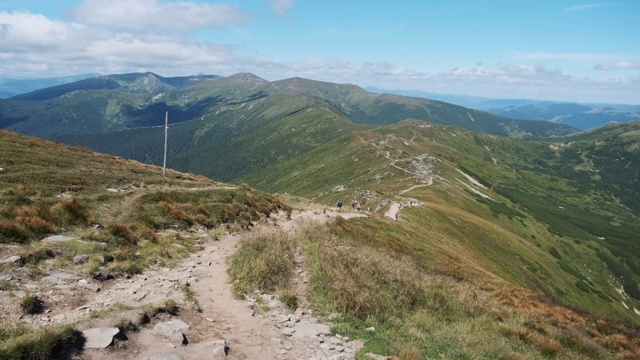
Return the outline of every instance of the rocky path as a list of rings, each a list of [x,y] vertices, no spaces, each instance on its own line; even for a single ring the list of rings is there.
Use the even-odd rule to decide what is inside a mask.
[[[385,213],[385,217],[387,217],[391,219],[397,220],[400,207],[400,204],[395,202],[392,202],[390,208]]]
[[[232,254],[243,237],[249,234],[228,234],[216,240],[210,239],[205,240],[205,248],[171,269],[151,270],[138,277],[104,289],[85,305],[85,310],[129,298],[123,302],[129,306],[138,306],[148,303],[158,304],[167,299],[181,299],[180,308],[192,308],[192,311],[181,311],[176,317],[165,314],[159,319],[153,319],[151,324],[140,327],[140,331],[130,333],[125,349],[87,349],[82,355],[82,359],[112,359],[116,354],[119,359],[148,359],[153,360],[200,359],[352,359],[362,343],[331,334],[329,325],[325,324],[308,309],[300,308],[293,312],[286,309],[272,294],[253,294],[253,298],[241,301],[233,297],[227,274],[226,258]],[[324,222],[338,215],[335,211],[321,211],[294,211],[290,219],[280,215],[260,224],[251,232],[270,231],[277,227],[291,233],[302,224],[310,222]],[[184,339],[160,332],[158,326],[165,323],[180,324]],[[96,320],[85,327],[106,326],[116,318]],[[298,269],[299,283],[304,283],[304,269]],[[349,218],[363,215],[355,213],[341,213],[342,217]],[[193,299],[188,301],[184,288],[187,284]],[[222,343],[227,345],[227,352],[220,351]],[[264,313],[267,306],[270,310]]]

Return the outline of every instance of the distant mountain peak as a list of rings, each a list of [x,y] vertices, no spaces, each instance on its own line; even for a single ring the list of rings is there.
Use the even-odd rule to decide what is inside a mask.
[[[254,82],[267,83],[268,81],[253,74],[252,73],[242,72],[243,73],[238,73],[228,76],[227,79],[232,80],[233,80],[250,83],[248,82]]]

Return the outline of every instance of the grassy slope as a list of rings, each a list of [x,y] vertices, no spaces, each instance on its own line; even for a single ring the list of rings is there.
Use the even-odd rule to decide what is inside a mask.
[[[637,286],[638,272],[634,270],[638,214],[617,201],[610,187],[596,181],[587,193],[581,193],[579,181],[552,167],[563,163],[550,148],[550,143],[513,141],[445,126],[427,126],[418,122],[405,122],[396,126],[355,130],[305,155],[270,167],[243,179],[263,189],[308,196],[333,207],[339,200],[348,203],[353,199],[379,210],[366,219],[339,220],[325,228],[320,227],[302,231],[296,240],[308,256],[310,294],[319,313],[340,313],[336,332],[368,339],[365,350],[397,356],[402,359],[433,358],[568,358],[635,358],[640,355],[639,330],[640,319],[633,309],[640,307],[632,292],[618,293],[622,285]],[[402,208],[398,222],[381,217],[388,200],[405,202],[411,199],[421,200],[425,205]],[[631,129],[611,128],[629,143],[623,147],[632,152],[624,157],[629,160],[638,148]],[[471,183],[459,171],[459,167],[485,184],[486,188]],[[619,230],[601,240],[592,229]],[[434,185],[425,186],[427,176],[419,171],[431,167]],[[622,244],[630,249],[623,258],[615,254]],[[604,146],[601,134],[590,139]],[[520,197],[502,189],[516,188]],[[490,196],[492,200],[485,199],[469,188]],[[364,330],[375,325],[375,334]],[[621,145],[610,139],[614,149]]]
[[[21,257],[20,264],[0,263],[0,272],[11,272],[15,266],[23,267],[30,278],[37,279],[60,270],[88,276],[128,276],[142,271],[153,264],[167,266],[201,248],[199,236],[182,230],[197,228],[209,232],[214,237],[222,227],[237,231],[270,212],[289,209],[272,196],[254,190],[247,186],[230,186],[199,176],[168,170],[166,178],[162,176],[161,168],[94,152],[86,148],[69,147],[62,144],[0,130],[0,259],[16,254]],[[72,327],[42,329],[8,325],[0,320],[0,358],[46,358],[74,349],[73,341],[78,336]],[[42,238],[54,234],[74,235],[82,240],[59,243],[41,242]],[[74,257],[80,254],[88,254],[89,260],[83,264],[75,264]],[[15,289],[15,284],[5,281],[1,285],[4,290]]]
[[[639,233],[637,213],[628,207],[617,205],[608,188],[593,183],[590,194],[578,193],[575,181],[556,175],[515,168],[515,161],[543,161],[538,157],[549,144],[533,142],[519,142],[437,125],[426,127],[418,122],[405,122],[399,125],[371,130],[354,131],[303,156],[275,165],[244,179],[264,190],[276,192],[288,192],[316,199],[330,205],[357,200],[365,207],[385,209],[385,200],[401,201],[404,196],[424,201],[426,206],[401,209],[401,218],[406,236],[402,247],[409,249],[420,248],[425,257],[453,263],[465,271],[500,278],[544,293],[559,301],[610,316],[638,321],[636,314],[622,305],[622,300],[629,306],[639,308],[640,304],[632,288],[638,280],[635,234]],[[417,187],[399,197],[401,193],[415,185],[424,185],[424,176],[417,175],[421,166],[431,166],[436,177],[433,185]],[[473,185],[457,170],[459,166],[492,190]],[[487,200],[471,191],[468,186],[485,193],[494,200]],[[627,295],[621,295],[616,291],[626,279]],[[592,229],[615,230],[602,239],[602,234]],[[610,220],[615,218],[621,226],[611,227]],[[622,258],[619,249],[627,249]],[[616,274],[616,281],[609,275]]]
[[[271,212],[270,206],[279,206],[276,200],[254,191],[248,187],[234,187],[215,182],[201,176],[167,170],[167,176],[163,177],[161,168],[94,152],[86,148],[69,147],[61,144],[2,130],[0,134],[1,191],[0,198],[2,209],[0,220],[22,227],[10,238],[8,229],[2,242],[15,241],[29,242],[43,233],[53,233],[69,227],[82,234],[93,220],[107,226],[109,222],[129,221],[127,225],[156,230],[172,225],[186,227],[198,224],[210,227],[220,223],[220,212],[224,208],[239,215],[247,212],[249,219],[264,211]],[[149,218],[137,222],[131,220],[132,214],[140,214],[146,205],[153,208]],[[227,204],[216,211],[217,203]],[[42,223],[39,231],[34,225],[38,223]],[[110,188],[118,191],[106,191]],[[244,209],[234,209],[239,206]]]

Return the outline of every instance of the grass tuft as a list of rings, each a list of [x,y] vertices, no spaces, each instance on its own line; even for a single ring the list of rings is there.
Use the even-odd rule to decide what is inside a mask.
[[[5,219],[0,219],[0,242],[4,243],[17,242],[24,242],[28,239],[28,234],[25,228],[19,224]]]
[[[295,292],[288,289],[284,289],[279,292],[279,299],[289,310],[294,311],[297,309],[299,304],[298,297],[295,293]]]
[[[179,308],[176,302],[172,299],[167,299],[161,306],[157,307],[154,309],[156,313],[167,313],[176,316],[179,312]]]
[[[28,294],[21,299],[19,304],[21,309],[24,314],[35,314],[40,313],[44,310],[43,303],[36,295]]]
[[[196,295],[188,286],[182,286],[182,290],[186,300],[192,303],[195,307],[198,312],[202,312],[202,310],[200,307],[200,305]]]
[[[229,258],[229,274],[233,284],[233,289],[236,296],[241,297],[245,294],[251,293],[255,290],[266,292],[272,292],[289,287],[294,271],[295,264],[294,260],[295,242],[286,232],[274,232],[269,234],[255,235],[242,241],[236,253]]]
[[[125,225],[119,223],[115,223],[108,226],[108,229],[111,235],[113,235],[116,239],[117,245],[121,246],[130,245],[137,245],[137,239],[133,232]]]
[[[76,353],[81,347],[81,337],[78,331],[70,326],[62,326],[33,329],[27,328],[20,325],[8,324],[0,324],[0,340],[4,340],[0,344],[0,358],[10,360],[26,359],[33,360],[46,360],[56,358],[67,358],[72,354]]]

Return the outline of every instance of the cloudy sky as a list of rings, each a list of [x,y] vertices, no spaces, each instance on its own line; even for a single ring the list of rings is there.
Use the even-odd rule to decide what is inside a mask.
[[[202,74],[230,75],[239,72],[251,72],[269,81],[297,76],[326,81],[387,88],[495,97],[640,104],[640,0],[626,0],[598,2],[567,0],[289,0],[206,1],[202,0],[0,0],[0,78],[32,78],[93,73],[107,74],[151,71],[163,76]]]

